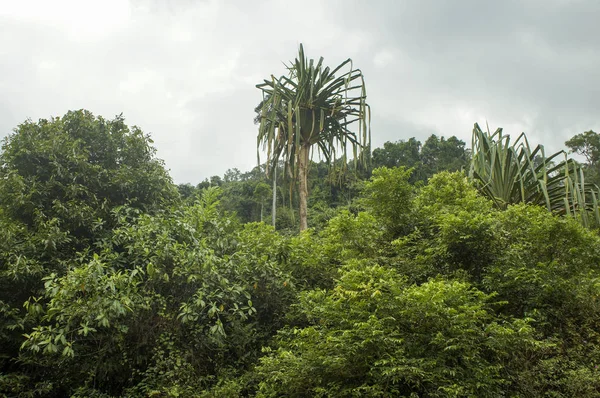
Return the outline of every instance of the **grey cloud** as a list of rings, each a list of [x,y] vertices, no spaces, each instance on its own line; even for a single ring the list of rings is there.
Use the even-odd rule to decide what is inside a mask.
[[[544,143],[550,149],[560,149],[567,138],[586,129],[600,130],[600,42],[595,25],[600,16],[600,4],[596,1],[543,0],[486,2],[476,0],[400,2],[389,0],[367,2],[355,0],[307,1],[292,10],[286,1],[244,2],[189,1],[177,2],[139,0],[108,3],[117,17],[102,30],[78,34],[74,28],[0,14],[0,135],[4,135],[25,119],[64,114],[68,109],[86,108],[107,117],[123,112],[128,121],[151,133],[176,182],[196,182],[234,167],[245,170],[256,164],[256,128],[253,124],[253,110],[261,95],[254,85],[270,75],[284,73],[283,62],[292,60],[301,41],[310,57],[324,56],[327,64],[334,65],[349,57],[365,74],[372,116],[373,144],[416,136],[423,141],[428,134],[455,135],[469,143],[472,123],[490,121],[490,127],[503,126],[508,133],[526,131],[533,141]],[[93,15],[73,15],[101,28],[103,22],[93,21]]]

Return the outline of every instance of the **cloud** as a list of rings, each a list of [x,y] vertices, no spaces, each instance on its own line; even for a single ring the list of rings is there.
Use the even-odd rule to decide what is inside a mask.
[[[129,124],[134,124],[151,133],[161,156],[177,182],[197,182],[212,175],[221,175],[229,168],[250,169],[256,162],[256,127],[253,123],[253,109],[260,100],[260,92],[254,86],[264,78],[285,73],[284,63],[294,58],[300,41],[310,57],[324,56],[326,64],[336,65],[350,56],[365,75],[372,112],[373,144],[416,136],[423,141],[428,134],[456,135],[469,143],[472,123],[490,121],[490,127],[503,126],[508,133],[527,132],[532,141],[544,143],[550,149],[560,149],[567,138],[588,129],[600,130],[599,101],[600,95],[600,43],[597,39],[596,22],[600,14],[598,1],[526,1],[482,2],[477,0],[401,2],[383,0],[366,3],[353,0],[324,2],[309,0],[294,8],[284,0],[254,1],[103,1],[11,2],[0,8],[0,135],[5,135],[25,118],[45,118],[83,107],[107,118],[123,112]]]

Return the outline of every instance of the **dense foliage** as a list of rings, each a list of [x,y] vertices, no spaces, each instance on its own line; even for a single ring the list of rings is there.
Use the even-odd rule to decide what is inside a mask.
[[[382,148],[374,148],[369,168],[347,169],[343,172],[341,164],[333,168],[324,161],[311,163],[308,182],[310,194],[308,201],[308,219],[311,226],[317,229],[322,229],[341,207],[352,207],[360,195],[363,183],[371,176],[372,170],[383,167],[392,168],[402,166],[413,169],[408,180],[412,184],[421,184],[440,170],[458,171],[467,169],[471,153],[465,147],[465,143],[453,136],[447,139],[433,134],[423,144],[413,137],[407,141],[386,142]],[[273,186],[273,181],[265,175],[265,167],[257,167],[250,171],[243,173],[236,169],[230,169],[222,176],[211,176],[195,186],[188,184],[181,184],[177,187],[184,198],[189,198],[199,194],[202,189],[211,186],[220,186],[224,193],[221,204],[225,211],[235,213],[242,222],[260,221],[262,212],[264,221],[270,220],[273,212],[272,201],[256,194],[265,190],[264,185]],[[297,233],[299,221],[293,210],[298,207],[298,195],[290,186],[294,183],[285,179],[285,165],[280,163],[277,169],[275,189],[276,193],[276,224],[277,230],[289,233]],[[264,188],[257,190],[260,185]]]
[[[503,397],[595,397],[600,395],[600,242],[597,231],[583,226],[577,218],[557,214],[536,203],[502,204],[487,197],[464,171],[470,155],[458,139],[430,137],[423,146],[415,139],[390,143],[373,151],[372,163],[383,166],[339,175],[323,164],[313,163],[309,212],[314,227],[299,234],[288,206],[298,202],[282,179],[277,185],[278,230],[259,220],[268,218],[272,185],[261,168],[245,173],[234,170],[196,185],[173,185],[145,134],[125,125],[122,117],[108,121],[81,110],[49,121],[26,122],[4,141],[0,161],[0,395],[10,397],[308,397]]]

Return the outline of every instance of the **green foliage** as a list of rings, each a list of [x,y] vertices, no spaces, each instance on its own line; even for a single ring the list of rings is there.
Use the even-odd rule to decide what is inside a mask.
[[[326,255],[331,259],[341,264],[347,261],[355,259],[361,259],[376,258],[380,251],[384,249],[385,245],[384,232],[374,216],[366,212],[360,212],[355,216],[346,210],[342,210],[337,216],[331,219],[327,226],[321,233],[321,239]]]
[[[600,225],[600,212],[598,208],[598,199],[600,192],[597,187],[585,182],[583,170],[579,164],[572,159],[568,159],[564,151],[560,151],[546,158],[543,146],[539,145],[532,150],[523,132],[514,143],[510,144],[510,137],[502,134],[502,129],[497,129],[495,133],[483,132],[476,123],[473,132],[473,155],[469,175],[480,191],[500,208],[505,209],[509,204],[522,203],[531,203],[545,206],[550,211],[563,215],[573,216],[585,226]],[[552,163],[563,155],[565,159],[556,164]]]
[[[26,307],[32,314],[41,316],[38,326],[28,333],[23,348],[33,356],[47,355],[46,364],[60,359],[63,368],[71,370],[69,378],[63,380],[65,389],[81,386],[81,380],[99,392],[120,395],[126,387],[132,396],[145,396],[160,392],[169,396],[188,395],[190,391],[213,383],[212,376],[220,369],[230,366],[243,367],[255,360],[260,348],[280,326],[285,310],[294,297],[292,279],[276,265],[281,256],[282,238],[264,224],[249,224],[242,228],[220,214],[218,208],[218,189],[207,189],[193,206],[174,208],[168,213],[153,215],[145,214],[131,220],[120,212],[119,223],[111,239],[103,241],[100,253],[89,262],[73,263],[63,277],[52,275],[45,279],[45,305],[39,305],[37,299],[30,300]]]
[[[346,210],[342,210],[330,220],[325,228],[318,234],[311,229],[291,238],[289,243],[285,266],[293,276],[298,286],[303,290],[314,288],[331,288],[341,266],[348,261],[355,259],[362,259],[375,258],[386,249],[386,241],[384,237],[384,231],[374,216],[366,212],[361,212],[355,215]]]
[[[267,213],[271,211],[271,187],[265,179],[264,168],[256,168],[246,173],[242,173],[236,169],[227,171],[219,185],[223,189],[222,206],[224,210],[236,214],[241,221],[246,222],[263,221]]]
[[[422,215],[426,216],[428,212],[433,211],[455,212],[461,209],[475,212],[480,211],[489,211],[491,208],[491,203],[480,195],[471,182],[466,177],[463,173],[457,172],[452,173],[448,172],[441,172],[429,180],[428,184],[420,190],[418,195],[415,199],[415,206],[422,209]]]
[[[96,230],[112,228],[110,212],[113,207],[124,204],[147,211],[155,210],[171,201],[177,196],[162,163],[154,157],[156,151],[151,145],[152,141],[138,128],[128,128],[121,116],[109,121],[85,111],[72,111],[63,116],[35,123],[28,121],[18,126],[14,133],[6,138],[2,149],[0,173],[0,204],[8,217],[21,222],[35,230],[54,219],[61,231],[68,232],[76,241],[70,243],[81,249],[81,241],[97,235]]]
[[[257,371],[261,378],[259,396],[386,396],[390,394],[400,396],[500,396],[510,385],[516,369],[525,360],[528,352],[534,352],[540,344],[535,340],[533,328],[524,320],[495,319],[489,296],[463,283],[438,280],[429,282],[421,286],[408,286],[405,279],[393,271],[376,265],[354,263],[344,269],[339,282],[332,292],[318,290],[301,294],[297,310],[299,315],[306,318],[310,327],[285,329],[278,334],[276,350],[268,350]]]
[[[156,159],[152,141],[140,129],[127,127],[121,115],[112,120],[95,117],[87,111],[72,111],[61,117],[20,124],[4,141],[0,158],[0,370],[5,375],[0,388],[16,395],[39,392],[60,394],[62,381],[69,382],[68,368],[19,357],[19,348],[23,340],[22,333],[33,337],[34,347],[51,354],[60,349],[70,354],[70,348],[61,342],[70,333],[77,333],[70,327],[55,325],[56,317],[65,318],[92,317],[93,310],[110,305],[99,298],[89,309],[70,307],[63,313],[46,313],[44,308],[48,301],[63,295],[74,300],[77,290],[62,278],[89,281],[90,293],[101,294],[94,283],[121,284],[127,273],[116,274],[111,270],[99,271],[104,267],[84,269],[83,264],[91,264],[96,245],[109,237],[118,221],[114,209],[127,204],[132,218],[143,212],[153,213],[178,200],[178,195],[161,161]],[[80,273],[66,276],[76,266]],[[64,297],[62,304],[73,305]],[[45,323],[40,325],[40,320],[47,316]],[[57,297],[49,292],[55,288]]]
[[[497,296],[504,303],[499,309],[499,313],[511,317],[534,320],[536,331],[545,340],[547,347],[532,358],[531,367],[520,371],[514,389],[524,396],[573,396],[575,391],[581,392],[581,396],[594,396],[599,391],[598,384],[589,382],[580,390],[576,381],[591,379],[598,373],[596,366],[600,361],[598,329],[600,325],[599,286],[600,241],[597,234],[586,229],[573,219],[558,217],[539,206],[522,204],[510,206],[504,212],[493,208],[491,202],[478,195],[477,191],[462,174],[439,173],[415,197],[416,229],[412,234],[392,242],[398,256],[389,262],[416,282],[440,274],[455,279],[472,281],[481,289]]]
[[[597,235],[584,228],[574,220],[553,216],[544,209],[537,206],[525,205],[514,205],[498,215],[501,229],[497,241],[501,248],[495,261],[490,265],[483,281],[484,288],[498,292],[499,298],[508,301],[502,312],[518,316],[527,316],[535,318],[538,332],[556,345],[553,349],[546,351],[537,365],[520,375],[520,386],[525,396],[596,396],[600,390],[598,365],[600,361],[600,336],[598,332],[600,325],[600,304],[597,299],[600,295],[599,242]]]
[[[496,259],[489,268],[484,281],[488,289],[497,291],[502,298],[511,299],[512,314],[523,315],[537,312],[540,319],[558,324],[574,316],[581,316],[591,322],[597,316],[594,302],[581,302],[582,298],[587,296],[584,291],[594,295],[597,288],[600,269],[600,241],[597,235],[586,230],[573,220],[554,217],[536,206],[515,205],[498,215],[500,232],[496,242],[501,248]]]
[[[413,137],[406,141],[402,140],[395,142],[385,142],[382,148],[375,148],[372,153],[372,162],[375,167],[385,167],[389,168],[400,167],[413,167],[418,168],[421,161],[421,142]]]
[[[477,191],[462,173],[454,173],[442,172],[431,178],[427,186],[423,187],[416,196],[413,204],[416,222],[411,233],[396,240],[393,244],[397,254],[396,265],[415,281],[423,281],[440,273],[457,277],[475,282],[481,278],[482,272],[494,255],[498,248],[494,243],[496,238],[496,217],[491,202],[480,196]]]
[[[374,149],[372,155],[373,166],[376,168],[381,167],[386,167],[390,168],[399,167],[411,168],[414,170],[409,180],[412,184],[421,181],[426,181],[436,173],[443,171],[458,171],[467,167],[469,161],[470,153],[465,147],[465,143],[454,136],[446,139],[443,136],[439,138],[433,133],[423,144],[413,137],[406,141],[402,140],[395,142],[385,142],[383,148]]]
[[[454,136],[446,139],[443,136],[439,138],[433,133],[425,142],[422,148],[421,157],[423,165],[424,173],[428,178],[439,172],[444,171],[459,171],[467,166],[470,154],[465,148],[465,142]]]
[[[293,277],[295,282],[299,287],[302,290],[318,287],[328,288],[332,286],[334,278],[337,274],[337,269],[340,262],[334,262],[326,255],[322,242],[311,228],[290,239],[287,260],[283,263]]]
[[[301,200],[279,176],[276,182],[277,229],[257,221],[271,210],[271,186],[260,166],[245,174],[233,169],[198,184],[174,186],[150,145],[149,138],[135,128],[126,128],[121,117],[109,122],[81,110],[50,121],[24,123],[4,142],[0,172],[0,395],[11,397],[89,397],[376,396],[445,397],[452,396],[597,397],[600,393],[600,240],[596,231],[581,226],[582,217],[563,217],[536,202],[511,204],[486,195],[494,189],[523,193],[533,186],[530,198],[547,197],[537,188],[546,186],[550,201],[566,188],[587,188],[575,163],[551,165],[540,149],[530,151],[524,139],[519,147],[484,136],[474,159],[493,176],[512,176],[485,184],[460,172],[434,172],[442,168],[455,171],[469,154],[459,140],[430,137],[421,148],[416,139],[384,146],[372,159],[394,167],[376,168],[369,177],[367,169],[344,174],[324,163],[311,163],[309,216],[315,228],[293,235],[297,222],[291,209]],[[593,151],[593,133],[572,140],[573,150]],[[502,147],[481,154],[485,145]],[[584,203],[594,203],[591,193]]]
[[[371,178],[365,185],[363,191],[365,207],[373,213],[387,229],[392,236],[397,236],[406,232],[410,229],[412,197],[414,189],[409,183],[409,179],[414,170],[402,167],[390,169],[385,167],[374,169]]]

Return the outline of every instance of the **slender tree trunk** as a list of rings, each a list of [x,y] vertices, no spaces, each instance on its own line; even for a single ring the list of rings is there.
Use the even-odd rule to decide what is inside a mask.
[[[261,202],[260,215],[260,221],[262,224],[263,220],[263,209],[264,205],[262,200]]]
[[[309,151],[310,147],[303,145],[300,149],[298,159],[299,194],[299,205],[300,227],[300,231],[304,231],[308,228],[307,219],[307,209],[308,187],[308,183],[307,179],[309,162]]]
[[[272,210],[272,224],[275,229],[276,223],[276,200],[277,196],[276,192],[277,188],[277,165],[275,165],[273,173],[273,183]]]

